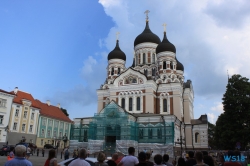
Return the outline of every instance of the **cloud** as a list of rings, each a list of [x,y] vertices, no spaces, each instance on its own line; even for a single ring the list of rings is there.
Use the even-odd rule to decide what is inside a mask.
[[[220,114],[224,112],[223,108],[223,104],[219,102],[218,103],[217,101],[216,106],[212,107],[211,108],[212,111],[216,111],[217,113],[221,113]]]
[[[208,118],[210,123],[216,124],[215,123],[215,119],[217,119],[215,115],[212,113],[207,113]]]

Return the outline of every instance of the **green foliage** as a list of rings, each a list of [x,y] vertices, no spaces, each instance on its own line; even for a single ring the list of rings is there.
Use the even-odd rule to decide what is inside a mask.
[[[240,75],[233,75],[228,81],[227,88],[226,86],[226,91],[222,99],[223,100],[224,112],[218,118],[216,123],[215,134],[215,139],[217,147],[221,149],[235,149],[236,143],[239,142],[241,143],[242,150],[244,150],[250,140],[250,83],[247,78],[243,77]]]
[[[211,148],[214,149],[216,148],[215,139],[214,141],[215,129],[215,125],[209,122],[208,123],[208,143]]]
[[[66,109],[62,108],[61,107],[61,111],[67,116],[69,116],[69,114],[68,114]]]

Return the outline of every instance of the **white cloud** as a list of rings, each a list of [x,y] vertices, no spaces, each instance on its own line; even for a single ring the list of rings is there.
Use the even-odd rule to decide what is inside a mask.
[[[216,106],[212,107],[211,106],[211,110],[216,112],[219,113],[223,113],[224,112],[223,109],[223,104],[218,102],[217,101]]]
[[[215,115],[212,113],[207,113],[208,118],[209,122],[215,124],[215,119],[217,119]]]
[[[95,60],[92,56],[89,56],[88,59],[83,62],[84,64],[82,70],[82,72],[88,74],[92,74],[93,72],[93,66],[97,64],[96,58]]]

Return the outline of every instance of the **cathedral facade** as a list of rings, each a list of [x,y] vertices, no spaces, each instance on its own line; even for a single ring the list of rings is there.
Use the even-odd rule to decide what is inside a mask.
[[[97,90],[98,102],[98,106],[97,113],[92,117],[78,118],[74,119],[75,123],[72,128],[71,139],[71,145],[79,145],[86,148],[93,153],[101,150],[105,151],[127,153],[128,146],[134,146],[137,151],[149,150],[155,153],[175,155],[187,150],[204,150],[208,149],[208,124],[207,115],[201,115],[199,119],[194,119],[193,105],[194,99],[194,93],[191,80],[184,81],[184,67],[182,63],[178,61],[175,47],[167,38],[165,29],[162,42],[159,37],[150,30],[148,18],[144,31],[135,38],[134,43],[134,56],[133,63],[131,67],[126,68],[126,56],[119,46],[119,40],[116,41],[116,45],[113,51],[108,54],[107,76],[103,85]]]

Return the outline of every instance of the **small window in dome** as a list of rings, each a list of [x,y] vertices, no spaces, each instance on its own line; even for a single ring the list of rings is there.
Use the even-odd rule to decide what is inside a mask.
[[[147,76],[147,69],[144,69],[144,75]]]
[[[173,63],[171,61],[170,65],[170,69],[174,70],[173,69]]]
[[[143,64],[146,64],[146,55],[147,54],[143,53]]]
[[[112,68],[111,71],[111,75],[114,75],[114,68]]]
[[[152,60],[153,58],[152,63],[155,63],[155,52],[152,56]]]
[[[120,75],[120,68],[118,68],[118,75]]]
[[[163,69],[166,69],[166,61],[164,61],[163,64]]]

